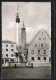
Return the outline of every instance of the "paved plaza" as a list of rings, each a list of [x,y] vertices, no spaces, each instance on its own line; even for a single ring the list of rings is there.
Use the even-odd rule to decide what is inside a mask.
[[[40,66],[42,67],[30,68],[15,68],[17,69],[13,68],[3,68],[2,71],[2,79],[50,79],[51,77],[51,67],[49,66],[50,67],[44,66],[45,67]]]

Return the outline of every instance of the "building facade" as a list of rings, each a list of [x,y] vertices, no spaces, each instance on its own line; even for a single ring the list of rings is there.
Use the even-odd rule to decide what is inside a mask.
[[[12,42],[7,40],[8,41],[2,41],[2,67],[4,64],[4,67],[6,63],[9,62],[15,62],[15,57],[14,53],[16,50],[16,43]]]
[[[50,65],[51,55],[51,39],[46,31],[42,29],[42,31],[41,29],[30,43],[28,47],[28,62],[29,64],[32,63],[34,67],[35,66],[49,66]]]

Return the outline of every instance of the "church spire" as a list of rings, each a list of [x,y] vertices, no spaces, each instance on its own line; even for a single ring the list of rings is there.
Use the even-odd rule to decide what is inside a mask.
[[[16,17],[16,23],[20,23],[19,12],[18,13],[19,6],[17,6],[17,10]]]

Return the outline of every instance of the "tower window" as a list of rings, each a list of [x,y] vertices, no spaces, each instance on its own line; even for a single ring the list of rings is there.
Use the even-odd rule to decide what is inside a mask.
[[[33,56],[31,60],[35,61],[34,60],[34,58]]]
[[[8,54],[6,54],[6,57],[8,57]]]
[[[8,49],[5,50],[8,51]]]
[[[40,57],[38,57],[38,60],[40,60]]]

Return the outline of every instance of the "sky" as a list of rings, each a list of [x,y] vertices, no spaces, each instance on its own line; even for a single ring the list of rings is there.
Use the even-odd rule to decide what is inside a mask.
[[[30,43],[30,42],[38,32],[39,30],[44,29],[46,32],[47,30],[47,32],[51,38],[51,2],[2,2],[2,40],[9,40],[15,42],[16,40],[15,41],[16,36],[15,38],[16,34],[16,29],[15,31],[16,27],[16,22],[15,21],[16,19],[17,7],[19,4],[19,11],[18,9],[20,20],[19,26],[20,28],[21,29],[23,25],[23,20],[24,22],[24,23],[26,30],[26,42],[29,43]]]

